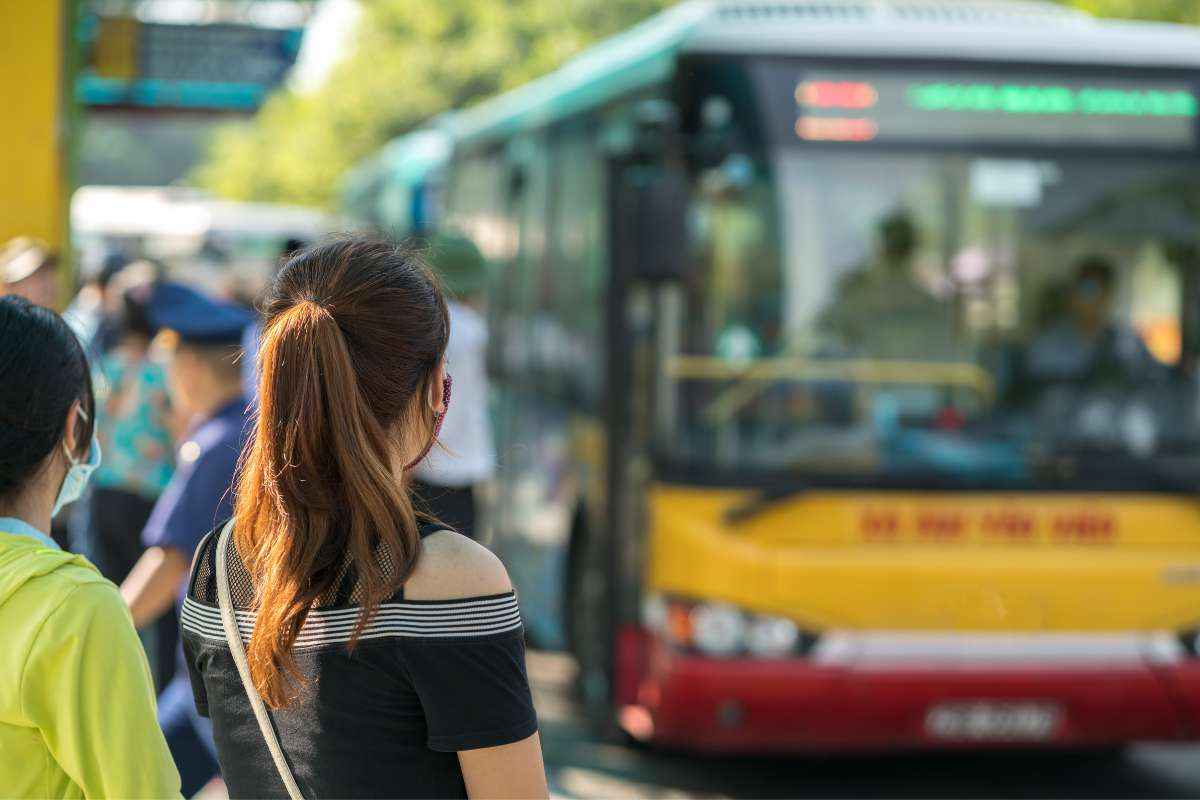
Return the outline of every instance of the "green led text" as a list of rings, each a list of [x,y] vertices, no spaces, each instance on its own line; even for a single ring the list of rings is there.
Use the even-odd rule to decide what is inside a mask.
[[[908,90],[908,100],[913,107],[921,110],[995,113],[1021,115],[1096,115],[1154,117],[1195,117],[1200,115],[1200,107],[1194,94],[1185,90],[1135,90],[1094,87],[1075,89],[1063,86],[942,82],[912,84]]]

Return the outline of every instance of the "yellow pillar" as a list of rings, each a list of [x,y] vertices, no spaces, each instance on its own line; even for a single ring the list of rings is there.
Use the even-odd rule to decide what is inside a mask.
[[[17,235],[30,235],[46,240],[56,251],[64,252],[66,242],[66,209],[67,105],[64,101],[64,71],[68,38],[63,16],[68,0],[0,0],[0,108],[5,110],[0,129],[0,244]]]

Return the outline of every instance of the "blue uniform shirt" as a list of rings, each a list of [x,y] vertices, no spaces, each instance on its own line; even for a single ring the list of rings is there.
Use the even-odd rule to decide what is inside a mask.
[[[178,452],[177,468],[169,484],[157,502],[143,532],[143,542],[147,547],[156,546],[177,548],[190,560],[202,538],[221,521],[232,516],[233,500],[233,479],[247,429],[245,398],[239,396],[222,407],[211,417],[194,428]]]

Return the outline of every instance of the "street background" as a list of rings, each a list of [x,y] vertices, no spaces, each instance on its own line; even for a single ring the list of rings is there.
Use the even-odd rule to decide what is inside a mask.
[[[37,292],[38,301],[76,312],[85,338],[104,328],[106,280],[130,264],[150,264],[153,274],[250,307],[261,296],[284,252],[334,231],[371,228],[397,234],[423,233],[447,187],[427,177],[452,149],[437,134],[496,135],[477,117],[452,115],[552,72],[586,50],[676,5],[668,0],[68,0],[7,2],[0,4],[0,97],[13,122],[0,128],[0,243],[27,238],[47,259],[44,286],[28,289],[36,274],[10,275],[8,290]],[[598,412],[603,291],[571,267],[558,278],[538,274],[522,248],[549,235],[506,224],[484,206],[489,190],[480,177],[477,203],[458,212],[492,266],[511,259],[518,277],[495,280],[492,362],[502,365],[491,410],[499,421],[499,479],[482,490],[482,535],[499,549],[520,589],[530,635],[529,663],[553,793],[565,797],[1200,797],[1200,746],[1186,743],[1038,748],[1036,744],[927,751],[917,742],[890,752],[708,755],[595,730],[584,706],[614,705],[618,687],[595,689],[599,663],[586,615],[556,598],[563,572],[573,594],[675,641],[678,650],[647,640],[629,661],[652,671],[679,653],[711,655],[695,632],[710,622],[716,639],[743,622],[805,657],[818,651],[818,637],[780,609],[714,610],[668,597],[629,611],[594,587],[592,541],[544,547],[562,529],[574,536],[580,512],[542,502],[543,497],[584,496],[593,488],[563,472],[526,480],[518,470],[580,448],[599,454],[606,431],[573,424],[577,411]],[[1073,222],[1051,255],[1060,283],[1046,286],[1038,324],[1067,320],[1075,291],[1101,293],[1137,324],[1140,387],[1197,380],[1185,329],[1195,319],[1187,265],[1196,263],[1200,194],[1167,181],[1193,162],[1120,160],[1004,162],[953,154],[941,162],[843,159],[811,164],[790,152],[778,159],[784,200],[812,217],[804,236],[835,229],[826,248],[844,269],[815,277],[813,296],[840,297],[859,319],[811,315],[846,340],[892,305],[909,303],[909,318],[935,319],[929,298],[955,295],[956,313],[979,328],[1012,329],[1033,304],[1017,300],[1018,249]],[[883,467],[932,460],[952,478],[979,469],[979,481],[1028,477],[1017,457],[990,442],[947,447],[936,436],[967,431],[980,414],[960,389],[1019,403],[991,385],[1001,360],[940,353],[898,328],[880,327],[868,369],[853,348],[813,348],[820,375],[788,388],[682,392],[667,417],[679,462],[702,452],[741,478],[782,462],[771,449],[795,417],[829,422],[835,433],[815,445],[868,484]],[[687,176],[706,243],[687,252],[710,261],[712,285],[629,293],[631,397],[654,381],[635,371],[655,346],[673,342],[671,379],[687,386],[793,368],[781,340],[794,332],[802,291],[772,272],[801,237],[768,246],[776,207],[768,194],[736,103],[702,105],[684,123],[723,131]],[[1189,483],[1172,470],[1189,455],[1171,451],[1146,481],[1177,505],[1136,518],[1103,505],[1147,487],[1104,473],[1068,511],[1050,505],[1061,540],[1089,547],[1132,519],[1150,520],[1136,544],[1192,551]],[[843,515],[864,539],[946,546],[971,525],[1028,535],[1042,514],[996,521],[986,499],[962,512],[908,497],[899,513],[871,495],[864,512]],[[864,589],[858,598],[882,618],[927,621],[933,610],[993,634],[1021,613],[1043,624],[1053,603],[1023,599],[1019,574],[1002,592],[967,589],[926,601]],[[539,196],[536,170],[503,179],[511,214],[567,220],[561,254],[593,248],[599,217],[573,212],[603,179],[597,172]],[[782,542],[772,509],[806,490],[773,481],[745,504],[713,511],[719,492],[672,499],[679,520],[748,528],[740,542]],[[795,103],[817,109],[871,107],[896,78],[851,71],[795,86]],[[1102,18],[1200,25],[1200,0],[1064,0],[1056,5]],[[789,74],[782,116],[787,136],[846,143],[880,134],[869,120],[816,116],[794,121]],[[1167,437],[1146,414],[1183,420],[1188,413],[1159,396],[1112,423],[1140,461]],[[850,397],[855,382],[905,383],[913,372],[934,375],[929,425],[911,434],[907,394]],[[1112,186],[1140,188],[1148,176],[1165,181],[1171,194],[1145,193],[1076,213],[1074,198]],[[1145,115],[1195,117],[1195,94],[1158,77],[1153,102],[1192,101]],[[1195,660],[1200,639],[1191,628],[1169,634],[1172,658]],[[1091,451],[1052,477],[1062,482],[1114,463]],[[900,291],[856,279],[899,263],[908,281]],[[855,414],[891,437],[884,448],[846,433]],[[1192,132],[1145,127],[1147,153]],[[662,582],[708,578],[685,554]],[[516,140],[489,149],[532,162],[539,148]],[[1062,627],[1094,624],[1087,603],[1075,604]],[[962,100],[926,85],[926,110]],[[660,687],[646,684],[624,699],[652,706]],[[504,539],[514,516],[528,521],[528,540]],[[900,378],[876,364],[907,348]],[[152,632],[145,639],[156,665],[170,661]],[[530,386],[554,395],[544,408],[527,403]],[[554,156],[568,166],[589,157],[583,148]],[[1137,93],[1142,85],[1130,78],[1103,91]],[[1053,213],[1022,228],[1045,197]],[[1111,263],[1135,276],[1118,292]],[[986,433],[1000,439],[1029,433],[1016,425]],[[968,564],[966,575],[990,576],[990,562]],[[1096,573],[1115,576],[1123,564],[1114,557]],[[741,85],[713,69],[712,86]],[[1140,620],[1127,602],[1107,612]],[[736,703],[713,718],[741,721]],[[794,263],[820,263],[816,245]],[[1195,582],[1185,562],[1175,586]],[[693,314],[673,332],[661,321]],[[1108,247],[1100,265],[1079,258]],[[786,293],[794,309],[767,308]],[[1172,598],[1170,619],[1189,614]],[[1111,248],[1106,238],[1139,230]],[[201,794],[222,796],[218,780]]]

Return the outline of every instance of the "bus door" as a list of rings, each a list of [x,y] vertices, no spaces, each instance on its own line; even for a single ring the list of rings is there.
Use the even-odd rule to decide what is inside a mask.
[[[608,167],[609,273],[606,331],[606,358],[607,502],[605,512],[607,535],[602,554],[607,602],[601,604],[608,630],[604,659],[609,703],[620,707],[630,703],[633,685],[624,685],[627,679],[640,673],[641,650],[637,641],[646,530],[646,490],[651,477],[650,445],[657,369],[657,309],[662,295],[672,293],[683,274],[686,237],[684,220],[686,192],[681,170],[672,163],[659,134],[650,138],[655,147],[641,148],[612,159]]]
[[[547,280],[547,226],[549,194],[549,161],[542,137],[515,139],[504,154],[507,177],[505,216],[511,238],[506,247],[510,258],[504,280],[499,283],[492,314],[492,369],[495,376],[497,402],[495,412],[497,451],[496,501],[491,510],[496,546],[521,592],[526,625],[533,642],[542,647],[563,647],[562,623],[557,612],[562,543],[554,533],[553,503],[556,463],[560,449],[555,432],[561,427],[554,422],[557,412],[552,401],[554,376],[549,351],[555,347],[554,322],[541,303]]]

